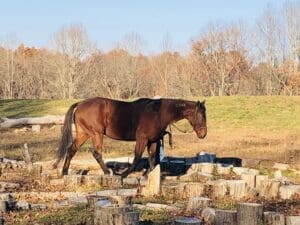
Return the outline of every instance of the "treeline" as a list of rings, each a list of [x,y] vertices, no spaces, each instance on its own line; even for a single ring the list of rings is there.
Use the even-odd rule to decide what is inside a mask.
[[[172,50],[172,41],[170,36],[163,41],[161,53],[153,55],[145,55],[141,53],[142,38],[136,33],[132,33],[126,36],[115,49],[108,52],[101,52],[89,38],[85,29],[82,25],[70,25],[62,28],[52,36],[53,48],[46,49],[27,47],[22,44],[15,48],[3,42],[0,48],[0,99],[41,98],[84,98],[94,96],[105,96],[115,98],[124,98],[161,95],[162,96],[198,96],[251,95],[300,95],[300,1],[288,1],[278,10],[268,6],[260,17],[251,25],[238,22],[229,24],[221,23],[212,23],[203,28],[199,36],[191,42],[190,50],[184,55]]]

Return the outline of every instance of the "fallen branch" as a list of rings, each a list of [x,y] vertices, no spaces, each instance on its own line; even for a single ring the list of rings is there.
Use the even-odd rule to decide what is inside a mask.
[[[27,125],[42,125],[59,124],[59,125],[63,124],[64,120],[64,116],[60,116],[48,115],[49,116],[37,117],[31,117],[14,119],[6,118],[1,118],[0,121],[0,129],[22,126]]]

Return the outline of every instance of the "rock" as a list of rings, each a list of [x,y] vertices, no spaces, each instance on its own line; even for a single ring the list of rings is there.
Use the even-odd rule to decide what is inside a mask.
[[[300,216],[286,216],[286,225],[299,225],[300,223]]]
[[[175,225],[200,225],[202,224],[200,220],[196,218],[192,217],[180,217],[176,219],[175,220]]]
[[[149,173],[147,182],[146,186],[142,188],[142,192],[141,194],[147,197],[155,195],[158,195],[160,192],[160,183],[161,179],[160,174],[160,166],[158,165]]]
[[[23,210],[27,210],[31,209],[31,205],[26,201],[20,200],[21,201],[17,201],[16,204],[16,208],[19,209]]]
[[[242,173],[241,175],[241,179],[245,181],[247,182],[245,183],[249,186],[248,187],[252,188],[256,187],[255,186],[256,175],[249,172],[250,173]]]
[[[202,211],[201,216],[203,219],[205,223],[206,224],[214,224],[215,222],[215,210],[216,209],[212,208],[206,207],[208,208],[204,208]]]
[[[204,197],[198,196],[194,197],[190,197],[189,200],[187,207],[187,210],[197,210],[205,208],[211,206],[212,201],[210,200],[212,199]]]
[[[293,195],[297,193],[300,194],[300,185],[284,185],[280,187],[279,190],[280,197],[283,199],[290,199]]]
[[[279,163],[275,163],[273,167],[274,168],[280,170],[286,170],[290,169],[290,166],[287,164]]]
[[[267,225],[285,225],[285,219],[284,214],[281,214],[277,212],[264,212],[264,224]]]

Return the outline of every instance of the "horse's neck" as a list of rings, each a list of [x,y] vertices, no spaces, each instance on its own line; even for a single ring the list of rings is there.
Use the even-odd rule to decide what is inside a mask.
[[[188,110],[191,106],[190,107],[190,102],[186,102],[181,100],[172,100],[174,101],[170,101],[168,108],[169,114],[168,123],[170,123],[178,121],[183,119],[187,119],[186,110]]]

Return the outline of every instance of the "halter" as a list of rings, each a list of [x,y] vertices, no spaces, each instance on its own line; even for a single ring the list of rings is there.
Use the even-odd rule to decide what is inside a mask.
[[[179,131],[183,133],[192,133],[194,132],[194,128],[193,126],[192,130],[188,131],[189,130],[183,130],[179,128],[179,127],[174,124],[176,123],[172,123],[170,124],[170,128],[171,130],[171,125],[173,126]],[[194,115],[195,122],[196,121],[197,113],[200,106],[200,101],[197,101],[196,103],[196,107]],[[199,127],[200,129],[202,128],[206,128],[204,127]]]

